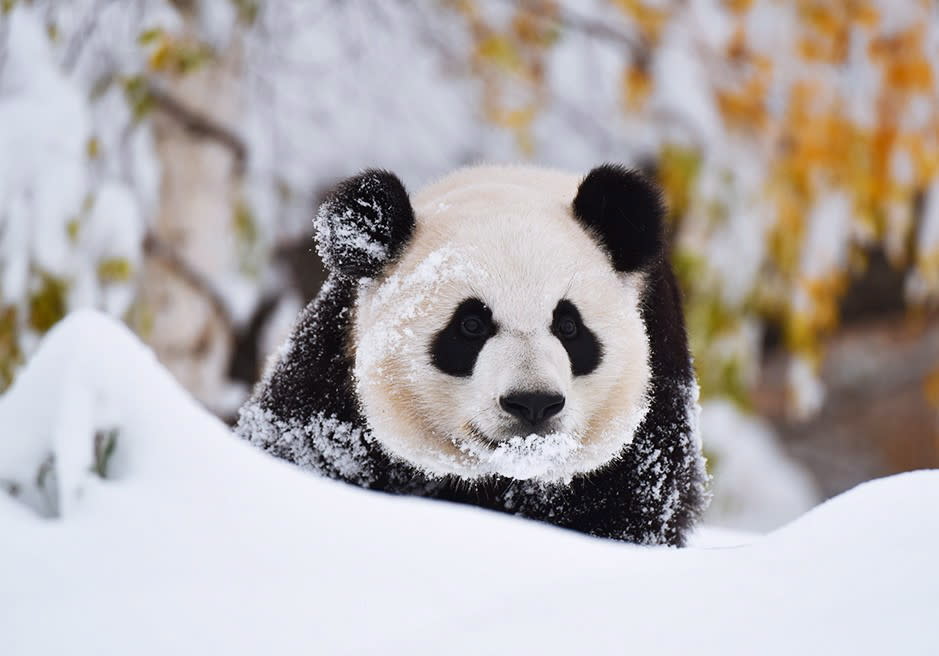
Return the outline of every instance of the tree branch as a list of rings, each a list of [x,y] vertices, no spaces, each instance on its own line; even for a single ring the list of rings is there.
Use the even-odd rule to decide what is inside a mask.
[[[640,39],[633,38],[628,34],[613,27],[602,20],[592,18],[560,6],[555,16],[542,15],[525,0],[501,0],[502,2],[513,5],[530,14],[538,20],[553,23],[561,27],[575,31],[588,36],[613,43],[628,49],[637,60],[646,56],[646,48]]]
[[[184,129],[195,137],[213,140],[229,149],[233,155],[236,174],[241,175],[244,171],[247,159],[247,147],[242,139],[231,129],[218,123],[200,112],[186,105],[153,83],[148,85],[148,93],[153,102],[154,106],[181,125]]]
[[[222,294],[210,280],[201,272],[196,269],[180,255],[178,251],[148,230],[144,238],[143,247],[144,253],[148,256],[158,260],[192,289],[206,299],[217,315],[232,335],[236,334],[236,329],[234,317]]]

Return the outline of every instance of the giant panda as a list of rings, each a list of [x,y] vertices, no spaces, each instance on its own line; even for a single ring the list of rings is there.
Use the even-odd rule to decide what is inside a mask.
[[[324,475],[370,489],[462,502],[531,518],[597,536],[645,544],[682,545],[707,501],[706,476],[697,427],[697,387],[688,348],[678,288],[666,257],[663,209],[658,190],[639,173],[608,163],[583,176],[525,166],[480,166],[458,170],[411,197],[394,173],[370,169],[339,184],[321,206],[314,221],[317,249],[330,274],[316,298],[306,307],[240,414],[236,432],[269,453]]]

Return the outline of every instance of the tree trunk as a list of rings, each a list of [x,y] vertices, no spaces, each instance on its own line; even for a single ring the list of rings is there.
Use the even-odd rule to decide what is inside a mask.
[[[168,81],[165,97],[155,102],[154,130],[162,169],[161,208],[151,231],[163,252],[150,249],[143,277],[142,299],[151,322],[144,334],[160,359],[193,395],[214,410],[227,413],[234,402],[226,376],[232,355],[233,341],[231,321],[218,294],[207,293],[223,275],[238,268],[233,221],[244,153],[211,132],[211,126],[235,126],[240,108],[238,73],[240,56],[234,44],[217,58],[198,70]],[[206,284],[201,288],[193,282],[199,278]],[[185,275],[180,265],[190,268],[190,275]]]

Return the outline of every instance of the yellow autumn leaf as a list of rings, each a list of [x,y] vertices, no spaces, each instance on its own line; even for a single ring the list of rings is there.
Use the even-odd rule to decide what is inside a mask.
[[[165,71],[168,67],[171,56],[171,45],[168,39],[161,38],[149,56],[147,60],[149,68],[154,71]]]
[[[89,138],[86,144],[86,152],[88,159],[93,160],[97,159],[100,154],[100,142],[98,138],[93,136],[94,137]]]
[[[479,57],[485,60],[492,62],[505,69],[512,71],[518,71],[521,67],[521,58],[515,45],[507,38],[498,34],[493,34],[483,39],[477,46],[477,52]]]
[[[623,72],[621,81],[623,102],[626,108],[632,111],[637,111],[641,109],[652,90],[652,80],[647,71],[635,66],[628,66]]]
[[[125,257],[109,257],[99,261],[97,268],[97,273],[99,280],[103,283],[119,283],[129,281],[133,274],[133,267],[129,259]]]
[[[65,281],[52,275],[43,273],[39,279],[39,288],[28,298],[28,324],[35,331],[41,334],[46,332],[65,315],[67,309],[66,298],[68,286]]]
[[[939,367],[927,376],[923,384],[924,395],[928,403],[938,408],[939,408]]]

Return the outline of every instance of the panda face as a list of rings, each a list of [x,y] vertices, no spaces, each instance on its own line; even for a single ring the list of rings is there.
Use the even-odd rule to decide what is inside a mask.
[[[615,271],[608,254],[572,214],[571,202],[577,190],[577,179],[552,173],[556,177],[530,184],[512,184],[503,180],[433,187],[416,198],[414,234],[398,259],[382,274],[359,283],[352,344],[357,395],[372,434],[388,452],[433,474],[472,479],[494,474],[520,479],[562,480],[603,467],[618,456],[646,414],[650,377],[648,340],[639,309],[644,274]]]
[[[567,299],[558,300],[549,320],[546,316],[543,328],[529,334],[501,335],[491,309],[481,299],[473,297],[460,303],[445,327],[434,336],[430,350],[431,361],[436,368],[450,376],[472,378],[480,355],[487,343],[494,340],[486,355],[494,364],[519,362],[518,370],[509,376],[489,375],[489,388],[502,391],[498,395],[498,406],[504,413],[489,414],[490,426],[482,429],[478,418],[467,421],[467,429],[479,439],[495,447],[504,442],[531,435],[559,433],[571,429],[570,422],[563,418],[570,386],[563,357],[557,347],[558,342],[566,353],[571,377],[586,376],[597,370],[602,357],[602,345],[592,331],[585,325],[575,304]],[[485,365],[481,365],[476,383],[484,385]],[[539,377],[528,374],[540,368],[545,370]]]

